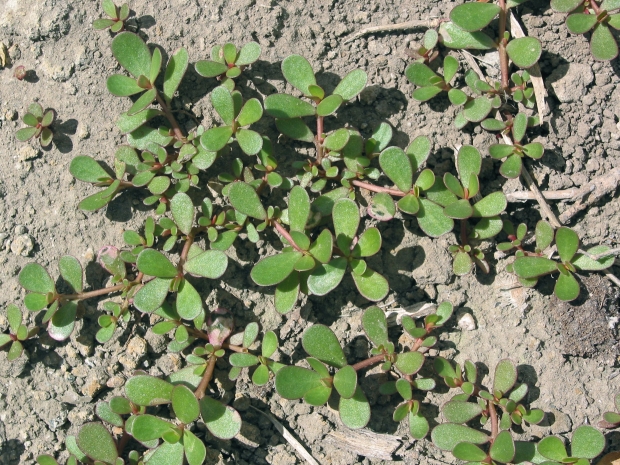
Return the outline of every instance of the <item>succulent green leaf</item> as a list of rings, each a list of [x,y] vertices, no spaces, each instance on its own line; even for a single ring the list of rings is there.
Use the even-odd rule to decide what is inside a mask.
[[[235,209],[236,210],[245,215],[261,220],[266,220],[267,214],[263,206],[255,189],[249,184],[242,182],[234,182],[230,187],[228,194],[230,202]]]
[[[482,218],[474,227],[472,231],[472,237],[474,237],[481,240],[490,238],[495,236],[501,232],[503,225],[503,221],[497,216],[487,218]]]
[[[287,94],[272,94],[267,97],[264,102],[265,111],[272,116],[278,118],[295,118],[307,116],[314,116],[316,113],[316,108],[309,103]]]
[[[545,415],[544,411],[539,409],[534,409],[523,415],[523,420],[524,420],[531,424],[537,424],[541,422]]]
[[[618,0],[604,0],[600,5],[601,10],[611,11],[616,10],[620,8],[620,1]]]
[[[222,252],[218,250],[207,250],[189,259],[184,265],[184,270],[191,274],[213,279],[221,277],[227,268],[228,260],[227,256]]]
[[[486,130],[491,131],[501,131],[505,129],[506,127],[505,123],[501,121],[497,120],[493,118],[488,118],[490,119],[486,119],[481,122],[481,126]]]
[[[171,399],[172,392],[174,385],[161,379],[147,375],[137,375],[128,379],[125,385],[125,392],[128,399],[135,404],[143,406],[150,406],[169,403]]]
[[[299,186],[294,186],[290,193],[289,200],[289,225],[292,231],[297,231],[304,232],[310,213],[310,200],[306,189]]]
[[[48,305],[47,295],[43,294],[33,293],[28,293],[24,299],[24,304],[27,309],[31,311],[38,311],[43,309],[47,307]]]
[[[133,422],[131,432],[132,436],[139,441],[150,441],[161,438],[166,433],[172,429],[173,425],[169,422],[152,415],[145,414],[137,416]],[[187,389],[185,386],[180,386],[183,387]]]
[[[490,449],[489,454],[492,459],[501,463],[511,463],[515,455],[515,445],[510,431],[501,431],[497,436]]]
[[[346,365],[336,372],[333,379],[333,385],[342,398],[348,399],[354,396],[357,386],[357,372],[352,366]]]
[[[124,397],[120,396],[115,396],[110,399],[109,404],[110,407],[113,412],[119,414],[119,415],[131,413],[131,405],[128,399]]]
[[[144,91],[145,89],[138,85],[136,79],[127,76],[121,75],[113,75],[107,78],[106,84],[108,91],[113,95],[121,97],[130,96]]]
[[[368,206],[367,211],[370,216],[380,221],[388,221],[393,218],[396,212],[396,208],[392,197],[386,193],[377,193],[372,198]]]
[[[200,138],[200,143],[207,151],[216,152],[222,149],[229,141],[233,133],[233,130],[231,126],[223,126],[219,127],[213,127],[204,132]]]
[[[228,70],[228,66],[226,64],[214,61],[208,60],[201,60],[196,63],[195,68],[197,73],[204,77],[214,77],[219,76],[223,74]]]
[[[579,237],[572,229],[565,227],[560,227],[556,232],[555,240],[560,258],[564,262],[568,262],[572,260],[579,247]]]
[[[194,215],[194,206],[189,196],[185,193],[179,192],[170,200],[170,209],[175,222],[182,233],[189,234],[192,230]],[[162,277],[172,277],[170,276],[159,276]]]
[[[18,340],[15,340],[11,345],[7,354],[7,359],[10,363],[11,362],[17,359],[23,352],[23,347],[22,343]]]
[[[179,86],[187,69],[189,61],[189,56],[187,50],[184,48],[179,48],[170,58],[167,65],[164,76],[163,89],[163,94],[166,100],[170,102]]]
[[[359,211],[356,203],[348,198],[341,199],[338,199],[334,204],[332,212],[333,222],[338,245],[343,251],[348,249],[353,239],[356,235],[360,220]]]
[[[366,397],[360,387],[357,385],[354,395],[348,399],[341,396],[339,407],[340,418],[344,425],[352,429],[357,429],[362,428],[367,425],[370,418],[370,406]]]
[[[217,86],[211,93],[211,101],[215,110],[222,119],[226,125],[231,126],[235,118],[235,110],[232,96],[230,91],[226,88],[222,86]]]
[[[81,427],[76,438],[79,447],[90,459],[110,464],[114,464],[118,456],[115,440],[111,436],[106,427],[99,423],[87,423]]]
[[[149,276],[154,276],[160,278],[174,278],[178,272],[175,266],[160,252],[154,249],[146,248],[138,255],[137,262],[137,266],[140,271]]]
[[[528,68],[534,65],[539,59],[542,53],[542,47],[540,42],[538,39],[531,37],[524,37],[511,40],[506,47],[506,52],[515,65],[521,68]]]
[[[44,454],[46,455],[42,455],[38,456],[36,460],[39,465],[58,465],[58,462],[50,455]]]
[[[470,462],[481,462],[487,458],[487,453],[477,446],[473,444],[466,442],[462,442],[457,444],[452,453],[456,458]]]
[[[365,311],[362,317],[362,324],[366,334],[376,347],[384,346],[388,343],[387,320],[383,310],[376,306],[372,306]]]
[[[279,117],[276,121],[276,126],[280,132],[290,138],[310,143],[314,141],[314,135],[305,122],[299,118],[283,119]]]
[[[380,250],[382,241],[381,240],[381,236],[379,231],[376,227],[371,227],[362,233],[359,237],[358,243],[356,245],[353,251],[353,255],[360,257],[368,257],[376,254]]]
[[[341,282],[347,267],[347,261],[345,257],[340,257],[331,260],[329,263],[319,265],[313,270],[308,278],[308,288],[312,294],[321,296],[325,295],[337,287]]]
[[[196,290],[188,281],[184,279],[181,282],[178,289],[176,306],[178,314],[184,319],[188,320],[192,320],[203,312],[202,300],[199,293]]]
[[[555,261],[542,257],[518,257],[513,264],[514,271],[519,277],[528,279],[545,275],[553,272],[557,270],[557,265]]]
[[[315,388],[321,386],[321,375],[315,371],[305,368],[294,366],[285,366],[277,372],[275,380],[275,386],[278,393],[286,399],[301,399],[306,393]]]
[[[444,70],[444,82],[449,83],[455,75],[458,69],[459,65],[458,60],[451,56],[447,56],[444,60],[443,66]]]
[[[420,203],[417,197],[413,194],[408,194],[400,199],[397,203],[399,209],[404,212],[409,214],[416,215],[419,211],[420,207]]]
[[[467,32],[452,22],[445,22],[440,25],[439,33],[443,39],[443,43],[447,48],[462,49],[490,50],[496,46],[494,40],[483,32]]]
[[[244,45],[238,53],[235,63],[238,66],[246,66],[251,64],[255,62],[260,56],[261,52],[261,48],[259,44],[255,42],[251,42]]]
[[[421,102],[425,102],[431,99],[440,93],[443,90],[439,87],[435,86],[430,86],[426,87],[422,87],[418,88],[413,91],[412,96],[416,100]]]
[[[303,336],[302,345],[307,353],[321,361],[337,368],[342,368],[347,362],[339,342],[332,330],[325,325],[316,324],[307,329]]]
[[[455,254],[453,264],[453,270],[456,276],[463,276],[469,273],[473,268],[473,262],[471,256],[466,252],[460,251]]]
[[[116,123],[122,134],[130,133],[139,128],[152,118],[164,114],[159,110],[154,109],[149,109],[143,110],[131,115],[127,113],[122,113]]]
[[[349,101],[358,95],[364,88],[367,82],[367,76],[366,72],[360,69],[356,69],[351,71],[344,77],[333,91],[333,95],[340,95],[344,101]]]
[[[68,301],[61,306],[54,314],[49,324],[48,331],[49,335],[54,339],[60,341],[67,339],[71,334],[74,328],[77,309],[77,302],[73,301]]]
[[[567,274],[560,273],[560,274],[554,288],[554,293],[560,300],[565,301],[570,301],[576,299],[578,296],[580,291],[580,287],[578,282],[572,273],[568,272]]]
[[[30,140],[38,131],[39,130],[35,127],[26,127],[28,128],[23,128],[17,131],[16,134],[16,138],[20,141],[24,142]]]
[[[295,264],[302,254],[296,251],[290,251],[267,257],[258,262],[253,268],[251,272],[251,276],[255,283],[261,286],[268,286],[275,285],[283,281],[293,272]]]
[[[500,174],[505,177],[509,179],[514,179],[520,176],[522,170],[523,164],[521,156],[515,154],[509,156],[502,164],[500,167]]]
[[[545,250],[551,243],[553,241],[555,232],[549,223],[543,220],[542,220],[537,223],[535,231],[536,239],[536,247],[541,250]]]
[[[171,396],[172,407],[177,418],[184,424],[188,424],[197,419],[200,414],[199,404],[194,394],[190,389],[183,385],[176,385],[172,391]]]
[[[503,192],[494,192],[485,197],[473,205],[473,217],[490,217],[497,216],[506,209],[507,201]]]
[[[381,300],[386,297],[389,291],[389,285],[386,279],[382,275],[371,269],[367,268],[363,274],[352,273],[352,276],[356,286],[361,295],[367,299],[376,302]]]
[[[229,360],[230,364],[234,367],[248,367],[253,366],[259,363],[259,359],[254,355],[247,353],[235,353],[230,356]]]
[[[443,212],[446,217],[456,219],[465,219],[470,218],[473,214],[473,210],[470,204],[469,200],[464,199],[460,199],[446,207]]]
[[[310,254],[318,261],[324,264],[329,262],[331,258],[332,251],[333,245],[333,237],[331,233],[328,229],[324,229],[317,238],[315,242],[313,242],[309,249]],[[290,220],[290,214],[289,217]]]
[[[141,150],[147,150],[150,144],[154,143],[163,147],[168,145],[173,140],[173,136],[169,136],[168,132],[163,133],[156,129],[149,126],[142,126],[127,135],[127,140],[131,147]]]
[[[183,445],[180,441],[174,442],[168,442],[164,441],[151,452],[147,452],[148,457],[147,460],[148,465],[183,465],[184,451]],[[155,442],[151,447],[155,447],[157,443]]]
[[[603,270],[613,265],[615,259],[613,255],[611,255],[595,260],[584,254],[579,253],[575,255],[571,261],[574,266],[582,270]],[[588,254],[595,256],[595,255],[603,253],[609,250],[608,246],[601,245],[592,248],[588,250]]]
[[[567,13],[572,11],[582,4],[584,0],[551,0],[551,5],[552,9],[558,12]]]
[[[351,134],[349,130],[345,128],[341,128],[331,133],[325,138],[324,143],[325,148],[331,151],[340,151],[346,146],[349,141]]]
[[[316,114],[323,117],[328,116],[334,113],[342,104],[344,100],[339,94],[334,94],[327,97],[318,104],[316,110]]]
[[[452,9],[450,13],[450,19],[463,30],[471,32],[478,31],[486,27],[497,15],[500,11],[500,7],[496,4],[486,3],[469,2],[464,4],[459,5]]]
[[[455,401],[450,401],[443,405],[442,411],[444,416],[448,422],[461,424],[465,423],[478,416],[482,413],[483,409],[478,403]]]
[[[10,330],[12,334],[16,334],[21,324],[22,320],[22,313],[17,306],[13,304],[9,304],[7,308],[7,318],[9,325]]]
[[[71,285],[75,292],[82,292],[83,288],[83,271],[80,262],[74,257],[68,255],[62,257],[59,261],[59,270],[61,275],[66,282]]]
[[[597,22],[597,17],[596,15],[580,13],[575,13],[570,15],[566,19],[566,23],[568,30],[574,34],[583,34],[591,30]]]
[[[163,279],[157,278],[148,282],[141,288],[138,291],[135,295],[133,305],[139,310],[146,313],[150,313],[158,309],[164,301],[169,291],[171,279]]]
[[[431,78],[440,78],[437,74],[424,64],[419,62],[413,62],[405,71],[405,75],[410,82],[417,86],[422,87],[427,87],[432,86]]]
[[[262,148],[263,140],[262,136],[258,133],[252,130],[246,129],[239,129],[236,135],[237,141],[242,150],[248,155],[254,155],[258,153]]]
[[[419,170],[430,154],[431,150],[431,144],[430,139],[426,136],[418,136],[412,141],[405,151],[408,156],[410,160],[413,171],[416,172]]]
[[[424,363],[424,357],[422,353],[415,351],[411,351],[398,354],[396,360],[395,365],[397,369],[406,375],[411,375],[418,372],[422,367]]]
[[[420,228],[427,234],[432,237],[438,237],[452,230],[454,226],[454,221],[450,218],[446,217],[443,212],[443,208],[435,203],[425,199],[420,199],[420,208],[417,214],[417,217]]]
[[[571,439],[571,456],[588,459],[593,459],[601,453],[605,447],[606,440],[603,434],[593,427],[586,425],[580,425],[574,432]]]
[[[381,152],[379,159],[379,161],[381,168],[388,178],[403,192],[409,192],[412,187],[413,170],[409,158],[402,149],[395,147],[389,147]]]
[[[122,32],[113,39],[111,46],[113,54],[121,66],[136,78],[141,75],[148,76],[150,71],[151,63],[151,54],[145,42],[136,34],[129,32]]]
[[[491,100],[486,97],[479,97],[465,103],[463,110],[463,114],[467,121],[474,122],[480,122],[488,116],[492,109],[492,104]]]
[[[18,276],[18,280],[20,284],[25,290],[42,294],[53,293],[55,292],[55,287],[54,282],[46,270],[39,263],[28,263],[20,272]]]
[[[189,429],[185,429],[183,433],[183,447],[185,452],[185,456],[189,465],[202,465],[206,457],[206,449],[205,444],[192,433]]]
[[[258,121],[262,117],[263,111],[262,107],[260,103],[257,98],[252,98],[245,103],[237,117],[237,121],[238,125],[242,127],[250,125]]]
[[[282,61],[282,72],[285,78],[291,85],[295,87],[307,96],[311,96],[309,89],[309,85],[316,85],[316,81],[314,73],[310,64],[305,58],[299,55],[290,55]]]
[[[544,152],[544,146],[540,143],[536,142],[525,145],[523,148],[525,154],[531,158],[535,159],[539,159],[543,156]]]
[[[513,137],[516,142],[520,142],[525,135],[527,129],[527,125],[528,119],[526,114],[522,113],[518,113],[515,117],[513,121],[513,125],[512,129]]]
[[[591,54],[596,60],[603,61],[608,61],[618,57],[618,46],[607,24],[603,23],[599,23],[594,29],[591,36],[590,45]]]
[[[443,423],[434,428],[431,434],[432,441],[436,446],[442,450],[451,451],[460,443],[465,442],[476,444],[483,444],[487,442],[489,438],[484,433],[462,425],[447,423]]]
[[[544,457],[551,460],[556,461],[561,461],[568,457],[564,443],[558,438],[554,436],[547,436],[541,440],[538,444],[538,452]]]
[[[453,88],[448,91],[448,97],[451,103],[456,106],[460,106],[465,104],[467,102],[468,98],[467,94],[461,90],[456,88]]]
[[[515,384],[517,377],[517,371],[513,362],[508,359],[502,359],[496,366],[494,375],[493,390],[496,391],[500,391],[503,393],[507,393]]]

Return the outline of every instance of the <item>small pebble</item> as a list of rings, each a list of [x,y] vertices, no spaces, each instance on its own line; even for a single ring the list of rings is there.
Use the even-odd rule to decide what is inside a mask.
[[[27,234],[23,234],[16,237],[11,244],[11,251],[16,255],[27,256],[31,253],[34,248],[34,242],[32,237]]]
[[[476,324],[474,319],[472,315],[465,312],[463,312],[457,315],[457,319],[458,323],[457,324],[460,329],[464,331],[472,331],[476,329]]]

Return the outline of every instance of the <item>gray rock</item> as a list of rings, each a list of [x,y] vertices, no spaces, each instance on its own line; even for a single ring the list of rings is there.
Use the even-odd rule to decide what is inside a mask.
[[[18,236],[12,241],[11,246],[11,251],[16,255],[27,256],[31,253],[34,248],[34,240],[29,234],[23,234]]]
[[[590,66],[586,64],[571,63],[559,65],[551,74],[546,82],[561,103],[565,103],[582,100],[580,99],[585,96],[587,87],[594,81],[594,75]]]

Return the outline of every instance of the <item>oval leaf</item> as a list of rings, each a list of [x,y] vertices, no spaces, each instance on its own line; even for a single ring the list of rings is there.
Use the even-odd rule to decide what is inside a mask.
[[[254,187],[244,182],[235,182],[230,185],[228,193],[229,200],[233,207],[238,211],[243,214],[263,221],[267,216],[266,212]]]
[[[100,461],[111,464],[115,462],[118,457],[118,453],[115,442],[111,435],[105,427],[98,423],[87,423],[81,427],[76,439],[79,447],[90,459]]]
[[[339,410],[340,418],[344,425],[352,429],[357,429],[365,427],[369,422],[371,413],[370,406],[366,397],[360,387],[358,386],[355,391],[354,395],[349,399],[341,397],[339,405]]]
[[[306,352],[310,355],[328,364],[337,368],[341,368],[346,364],[346,360],[338,339],[330,328],[321,324],[316,324],[307,329],[303,336],[302,344]]]

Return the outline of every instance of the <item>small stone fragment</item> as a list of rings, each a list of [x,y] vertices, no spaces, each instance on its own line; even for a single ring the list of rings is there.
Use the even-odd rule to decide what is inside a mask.
[[[18,236],[12,241],[11,246],[11,251],[16,255],[27,256],[31,253],[34,248],[34,242],[32,237],[27,234],[22,235]]]
[[[473,317],[470,313],[462,312],[457,315],[457,319],[458,323],[457,324],[460,329],[464,331],[472,331],[476,329],[476,325],[475,321]]]

